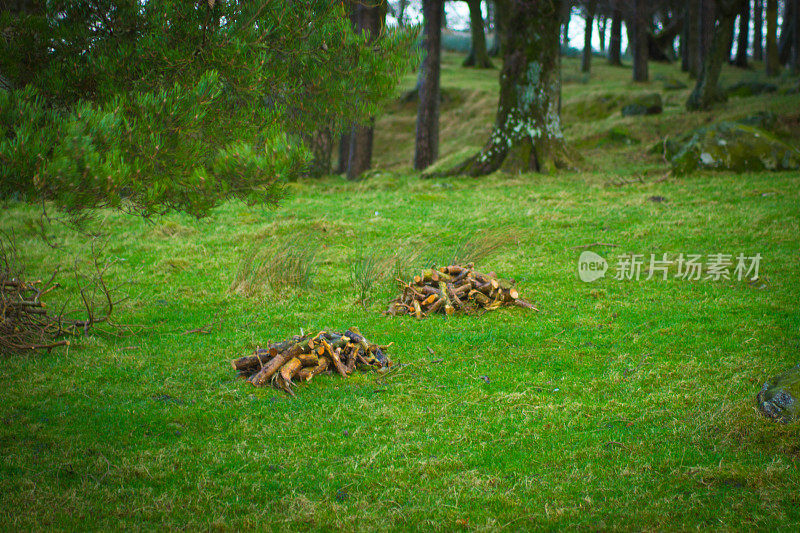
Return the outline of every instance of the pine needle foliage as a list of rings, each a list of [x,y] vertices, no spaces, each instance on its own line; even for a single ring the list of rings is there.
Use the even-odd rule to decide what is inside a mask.
[[[310,157],[300,138],[320,124],[342,125],[361,122],[378,112],[413,59],[410,51],[415,31],[387,31],[374,43],[367,43],[368,36],[354,34],[343,3],[318,0],[241,1],[95,0],[28,0],[0,9],[0,158],[0,198],[47,201],[77,218],[90,209],[112,207],[146,216],[177,210],[201,217],[227,198],[251,203],[276,203],[282,196],[282,183],[303,173]]]

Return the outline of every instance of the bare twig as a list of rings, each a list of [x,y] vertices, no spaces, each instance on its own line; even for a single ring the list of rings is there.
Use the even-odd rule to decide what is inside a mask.
[[[596,246],[602,246],[615,247],[619,246],[615,244],[596,242],[588,244],[570,247],[569,249],[581,249],[590,248]]]

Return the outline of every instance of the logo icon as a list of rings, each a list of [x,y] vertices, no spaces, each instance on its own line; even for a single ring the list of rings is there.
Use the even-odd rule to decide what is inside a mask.
[[[580,254],[578,265],[578,275],[583,282],[592,282],[603,277],[608,269],[608,263],[602,256],[590,251],[585,251]]]

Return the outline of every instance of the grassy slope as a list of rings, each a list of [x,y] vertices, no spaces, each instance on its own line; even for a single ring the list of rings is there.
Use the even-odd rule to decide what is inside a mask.
[[[584,171],[548,176],[531,175],[421,181],[406,168],[413,148],[413,107],[398,106],[378,122],[376,152],[381,170],[365,183],[346,183],[337,178],[292,185],[293,196],[279,210],[250,210],[230,204],[202,222],[174,215],[151,224],[118,214],[102,215],[112,240],[107,253],[121,260],[115,278],[137,280],[117,319],[150,326],[136,336],[90,335],[63,352],[2,360],[0,403],[0,528],[318,528],[342,530],[571,527],[606,529],[765,528],[800,524],[800,428],[771,424],[755,414],[753,396],[766,377],[798,362],[800,327],[800,183],[796,174],[707,174],[657,181],[667,171],[662,161],[644,152],[658,137],[719,116],[736,116],[762,109],[798,109],[798,95],[733,100],[712,114],[683,115],[684,92],[668,94],[664,115],[627,120],[618,116],[566,126],[571,142],[584,148]],[[512,229],[518,239],[485,266],[514,279],[542,312],[506,309],[479,317],[434,318],[424,321],[380,316],[392,287],[384,281],[369,308],[356,306],[347,263],[359,253],[412,255],[421,249],[437,254],[456,247],[464,234]],[[256,344],[321,327],[345,328],[357,324],[373,341],[394,341],[393,359],[404,366],[388,376],[360,375],[346,381],[326,375],[299,389],[295,401],[273,390],[255,390],[235,380],[228,361]],[[620,245],[599,253],[762,253],[764,283],[602,280],[588,286],[576,279],[577,246],[597,241]],[[255,244],[277,250],[294,240],[319,248],[315,288],[249,299],[227,293],[242,251]],[[455,56],[447,56],[443,82],[456,96],[443,113],[442,155],[480,144],[491,122],[496,73],[460,70]],[[44,273],[65,257],[34,238],[35,210],[14,203],[0,213],[0,228],[15,231],[34,272]],[[564,91],[565,113],[586,95],[661,89],[658,81],[644,87],[627,83],[629,71],[609,69],[598,63],[589,83],[568,83]],[[593,140],[613,126],[625,126],[644,143],[630,148],[594,147]],[[217,325],[208,336],[179,333],[211,322]],[[67,252],[87,246],[74,236],[61,234]],[[564,78],[584,82],[569,59]],[[654,66],[654,76],[681,75],[668,67]],[[642,177],[642,181],[619,187],[609,182]]]

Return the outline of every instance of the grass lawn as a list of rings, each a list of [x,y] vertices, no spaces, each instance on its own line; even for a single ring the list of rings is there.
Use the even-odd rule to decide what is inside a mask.
[[[581,170],[550,175],[493,175],[485,178],[422,180],[408,168],[413,150],[414,104],[392,104],[376,128],[376,168],[367,180],[351,184],[338,177],[290,184],[291,197],[277,210],[227,204],[203,221],[173,214],[149,222],[110,211],[98,215],[109,238],[104,257],[117,261],[110,275],[131,297],[115,311],[117,322],[140,325],[135,335],[99,329],[54,352],[0,359],[0,529],[269,529],[334,530],[723,529],[795,529],[800,527],[800,427],[769,422],[755,411],[754,396],[766,378],[800,362],[800,176],[796,173],[702,173],[675,179],[650,147],[665,137],[709,121],[771,110],[797,122],[800,95],[735,98],[711,113],[683,114],[687,91],[664,92],[660,79],[686,77],[673,66],[651,65],[651,84],[629,84],[630,69],[609,69],[597,58],[591,79],[577,73],[577,60],[565,60],[564,114],[567,137],[582,153]],[[390,274],[379,279],[363,307],[350,280],[351,265],[364,258],[414,264],[441,260],[483,236],[505,245],[477,266],[517,280],[520,293],[542,310],[503,309],[480,316],[416,319],[380,315],[395,290]],[[373,342],[391,342],[395,369],[386,375],[322,376],[297,388],[295,400],[274,389],[256,389],[236,379],[229,362],[260,344],[320,328],[345,329],[356,324]],[[442,157],[479,147],[492,124],[498,71],[461,70],[458,56],[446,55],[443,73]],[[618,254],[762,254],[760,281],[615,280],[613,269]],[[243,257],[254,249],[270,254],[302,249],[315,251],[312,285],[243,296],[229,291]],[[0,228],[15,234],[31,274],[43,277],[77,252],[87,258],[88,240],[55,225],[56,250],[36,238],[37,208],[9,202],[0,213]],[[663,115],[624,119],[618,112],[582,120],[581,106],[595,97],[661,91],[666,103]],[[604,279],[585,284],[577,278],[578,247],[598,241],[618,246],[592,248],[613,266]],[[624,145],[602,142],[611,128],[623,128],[641,143]],[[725,83],[758,75],[725,70]],[[209,334],[183,333],[213,323]],[[64,296],[75,283],[65,277]],[[781,88],[798,81],[782,77]]]

